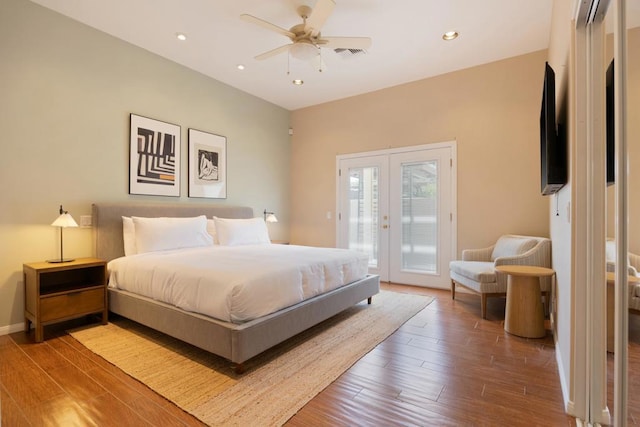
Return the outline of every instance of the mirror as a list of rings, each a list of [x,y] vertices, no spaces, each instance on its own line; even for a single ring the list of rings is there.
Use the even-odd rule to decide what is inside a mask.
[[[640,51],[640,0],[627,1],[627,86],[627,137],[629,174],[628,179],[628,237],[630,257],[630,265],[640,271],[640,255],[640,243],[640,189],[636,183],[640,183],[640,55],[636,54]],[[640,372],[640,284],[631,286],[638,286],[637,298],[629,295],[629,347],[627,378],[631,379],[630,373]],[[628,387],[627,421],[630,425],[635,422],[631,415],[640,411],[640,383],[629,380]],[[607,187],[607,237],[615,240],[615,196],[616,186],[614,182]],[[614,55],[613,24],[614,3],[611,2],[605,23],[607,36],[606,45],[605,67],[609,68]],[[614,403],[614,353],[608,353],[607,357],[608,383],[608,407],[613,413]],[[611,255],[610,251],[606,251],[609,259]]]

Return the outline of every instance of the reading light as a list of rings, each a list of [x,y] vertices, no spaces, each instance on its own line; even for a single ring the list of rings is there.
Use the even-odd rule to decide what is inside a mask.
[[[303,85],[304,83],[304,81],[300,79],[296,79],[291,82],[295,85]]]
[[[456,31],[448,31],[444,33],[442,37],[444,41],[445,40],[448,41],[456,39],[459,35],[460,34]]]
[[[278,221],[277,217],[275,216],[273,212],[268,212],[265,208],[264,213],[264,218],[265,222],[270,223],[277,223]]]
[[[58,259],[47,260],[47,262],[52,263],[60,263],[73,261],[73,259],[64,259],[63,254],[63,228],[72,227],[78,227],[78,225],[71,215],[66,211],[64,211],[62,205],[60,205],[59,214],[58,218],[50,225],[60,228],[60,258]]]

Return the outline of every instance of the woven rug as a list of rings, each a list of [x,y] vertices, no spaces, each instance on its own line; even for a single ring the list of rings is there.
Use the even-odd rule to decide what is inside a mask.
[[[273,426],[282,425],[310,400],[362,357],[432,301],[430,297],[383,291],[373,298],[373,304],[361,303],[246,362],[246,372],[240,376],[235,374],[230,363],[224,359],[125,319],[117,319],[105,325],[84,328],[69,332],[80,343],[205,423],[216,426]]]

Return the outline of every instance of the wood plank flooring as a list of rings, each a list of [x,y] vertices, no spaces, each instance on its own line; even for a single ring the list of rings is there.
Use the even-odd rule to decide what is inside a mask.
[[[508,335],[503,331],[504,299],[494,298],[489,300],[487,321],[480,318],[479,296],[459,292],[453,302],[448,291],[384,284],[383,289],[436,296],[435,301],[373,350],[313,399],[288,422],[288,426],[503,426],[571,426],[576,424],[564,411],[552,337],[528,340]],[[0,337],[0,389],[2,426],[128,426],[200,426],[199,421],[89,351],[63,332],[69,325],[45,327],[45,343],[35,344],[30,336],[22,332]],[[635,402],[629,417],[630,426],[638,419],[640,404]],[[631,357],[630,370],[640,368],[640,359]],[[630,383],[630,394],[640,390],[640,384],[637,380]],[[631,326],[640,331],[640,322]],[[632,342],[637,348],[640,355],[640,343]]]
[[[507,335],[503,329],[504,299],[489,299],[487,320],[480,319],[480,297],[459,292],[453,302],[449,292],[386,284],[385,289],[437,296],[436,300],[367,355],[310,402],[289,421],[290,426],[326,425],[339,426],[359,425],[364,426],[459,426],[463,425],[490,426],[570,426],[576,424],[564,412],[552,337],[530,340]]]

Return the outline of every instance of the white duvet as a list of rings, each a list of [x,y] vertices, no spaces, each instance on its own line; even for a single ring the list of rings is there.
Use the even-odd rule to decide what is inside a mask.
[[[357,280],[365,276],[368,270],[368,255],[351,250],[287,245],[266,244],[239,246],[214,246],[147,253],[118,258],[109,262],[109,286],[139,294],[173,305],[185,310],[207,315],[221,320],[238,323],[245,322],[271,313]]]

